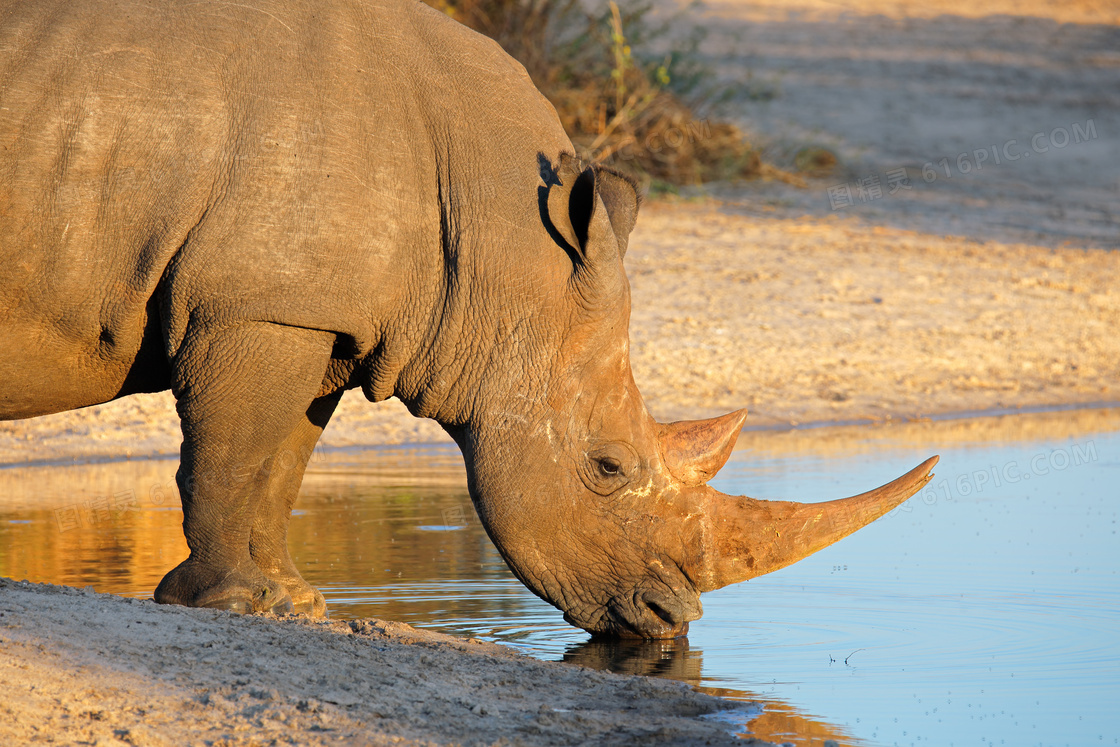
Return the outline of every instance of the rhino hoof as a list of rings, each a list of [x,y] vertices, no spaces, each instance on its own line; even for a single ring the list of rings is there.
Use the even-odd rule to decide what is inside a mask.
[[[301,614],[307,615],[313,618],[322,618],[326,617],[326,607],[325,600],[322,594],[316,589],[309,587],[310,594],[297,596],[293,598],[294,612]]]
[[[255,593],[250,596],[250,588],[226,588],[201,595],[195,601],[194,606],[226,610],[243,614],[260,613],[270,613],[279,615],[290,614],[294,611],[293,602],[282,586],[270,584],[266,586],[260,586]]]
[[[278,615],[284,615],[291,614],[296,611],[293,602],[286,593],[282,598],[276,600],[264,611]]]
[[[326,605],[324,597],[320,591],[305,581],[299,574],[293,570],[289,573],[268,576],[273,580],[281,584],[286,591],[290,599],[292,607],[291,612],[316,618],[326,618]]]
[[[253,611],[251,601],[242,598],[234,597],[227,597],[218,599],[208,600],[202,604],[187,606],[196,606],[204,608],[224,610],[242,614],[249,614]]]

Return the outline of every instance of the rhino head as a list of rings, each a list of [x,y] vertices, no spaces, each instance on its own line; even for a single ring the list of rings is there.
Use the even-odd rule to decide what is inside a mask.
[[[743,410],[709,420],[660,424],[650,416],[632,377],[628,348],[629,288],[621,261],[638,212],[638,192],[629,180],[601,166],[583,167],[565,155],[540,192],[539,209],[552,246],[540,249],[550,277],[560,277],[563,292],[533,296],[535,288],[551,286],[539,279],[520,288],[534,311],[508,321],[482,378],[470,423],[450,430],[464,452],[471,495],[484,526],[514,574],[537,595],[562,610],[567,621],[596,635],[655,639],[681,636],[702,613],[699,594],[782,568],[846,536],[897,506],[928,482],[936,456],[888,485],[849,499],[824,503],[770,502],[722,494],[706,484],[727,461],[747,413]]]

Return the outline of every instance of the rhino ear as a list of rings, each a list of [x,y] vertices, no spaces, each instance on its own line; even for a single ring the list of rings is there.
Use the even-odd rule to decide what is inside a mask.
[[[594,166],[597,192],[605,207],[617,242],[620,256],[625,254],[628,244],[628,238],[635,225],[640,204],[640,194],[636,183],[630,178],[605,166]]]
[[[578,160],[563,153],[547,194],[547,217],[552,229],[582,261],[595,262],[598,258],[591,256],[595,249],[617,246],[617,255],[620,259],[627,247],[628,237],[636,219],[638,203],[637,190],[629,180],[613,171],[598,166],[581,169]]]
[[[597,204],[594,173],[590,169],[582,170],[578,160],[568,154],[562,154],[547,193],[547,217],[552,229],[577,256],[586,259],[586,251],[589,241],[589,235]]]

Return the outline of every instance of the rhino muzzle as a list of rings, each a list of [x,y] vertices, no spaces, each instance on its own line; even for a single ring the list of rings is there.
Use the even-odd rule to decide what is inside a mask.
[[[643,639],[648,640],[676,638],[687,635],[690,622],[703,616],[698,592],[693,590],[673,592],[647,591],[636,592],[611,601],[599,618],[592,623],[582,622],[577,618],[565,613],[565,621],[583,628],[599,638]]]

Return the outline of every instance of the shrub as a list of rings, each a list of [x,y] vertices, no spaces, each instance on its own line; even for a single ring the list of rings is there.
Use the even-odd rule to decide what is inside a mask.
[[[651,59],[648,48],[655,39],[665,34],[667,26],[654,26],[648,19],[649,3],[630,3],[625,11],[613,1],[592,11],[576,0],[426,0],[432,5],[468,26],[492,38],[524,65],[535,84],[553,102],[564,126],[582,156],[614,166],[649,181],[655,191],[681,185],[754,176],[761,170],[758,155],[735,125],[698,118],[682,93],[697,77],[684,63],[679,49]]]

